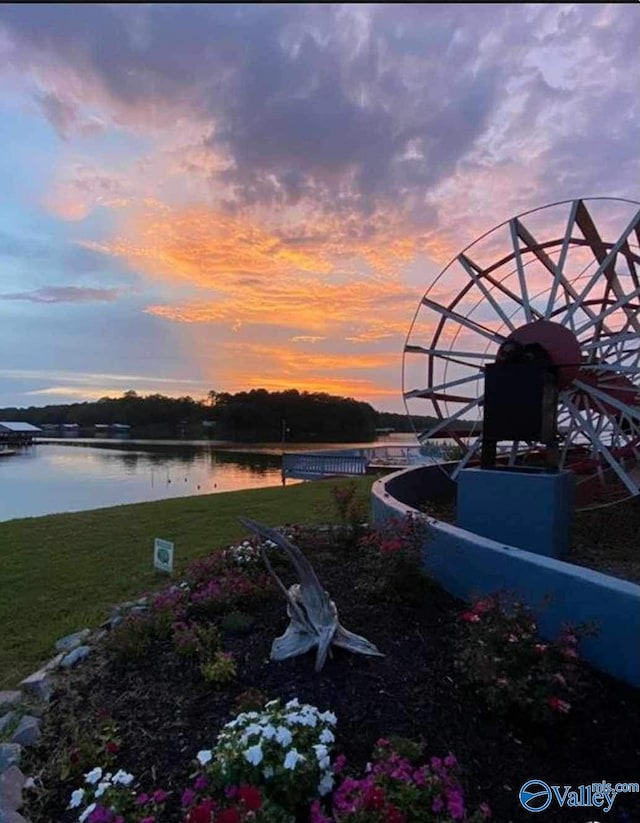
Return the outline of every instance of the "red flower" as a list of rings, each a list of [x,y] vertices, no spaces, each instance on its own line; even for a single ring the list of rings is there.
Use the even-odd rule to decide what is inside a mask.
[[[385,793],[383,789],[377,786],[373,786],[367,790],[363,798],[362,808],[366,810],[379,810],[384,808],[385,804]]]
[[[120,747],[118,743],[114,741],[108,741],[105,746],[105,750],[107,754],[111,755],[117,753]]]
[[[221,812],[215,819],[215,823],[242,823],[242,819],[240,814],[236,808],[230,808]]]
[[[249,811],[258,811],[262,805],[262,799],[260,791],[256,788],[248,785],[239,786],[238,793],[238,798],[239,802],[243,803]]]
[[[390,805],[386,808],[384,819],[384,823],[406,823],[405,817],[401,811],[397,807]]]
[[[184,821],[184,823],[212,823],[212,816],[215,805],[214,800],[208,799],[191,809]]]
[[[558,712],[567,714],[571,710],[571,705],[567,702],[557,697],[553,696],[549,698],[548,704],[551,709]]]

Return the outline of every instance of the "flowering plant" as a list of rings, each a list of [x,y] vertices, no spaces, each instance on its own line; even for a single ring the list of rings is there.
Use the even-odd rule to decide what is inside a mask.
[[[476,601],[461,614],[462,636],[458,650],[456,664],[465,677],[484,697],[489,706],[494,710],[502,712],[516,708],[523,709],[536,720],[547,720],[569,712],[583,689],[584,676],[578,653],[580,639],[594,630],[586,626],[573,627],[565,626],[555,642],[543,642],[537,634],[537,623],[534,613],[520,602],[503,594],[496,594]]]
[[[334,793],[332,800],[332,817],[328,818],[322,813],[318,802],[314,803],[311,810],[311,823],[437,823],[449,823],[453,821],[465,821],[477,823],[488,818],[491,812],[485,803],[471,816],[467,815],[463,792],[458,779],[458,763],[452,754],[442,759],[433,756],[428,763],[416,768],[409,759],[401,757],[387,740],[382,739],[377,742],[373,755],[373,763],[368,764],[366,776],[357,779],[345,776]]]
[[[244,569],[250,569],[256,566],[262,567],[263,563],[261,555],[261,547],[268,549],[272,549],[276,548],[276,544],[269,540],[259,543],[255,537],[253,540],[246,540],[239,544],[231,546],[222,552],[222,556],[229,564],[238,566]]]
[[[367,556],[367,579],[360,582],[360,586],[368,596],[385,597],[405,603],[424,597],[424,587],[428,580],[421,567],[421,553],[430,531],[424,517],[409,514],[402,518],[393,517],[374,527],[369,528],[360,539],[359,547]]]
[[[321,712],[314,706],[300,704],[296,698],[282,706],[279,700],[269,701],[262,711],[243,712],[223,727],[212,750],[203,750],[197,754],[198,761],[214,784],[220,787],[231,785],[248,785],[263,787],[272,801],[289,810],[299,809],[319,795],[325,795],[331,791],[334,779],[331,764],[331,751],[334,740],[333,728],[337,717],[331,712]]]
[[[164,790],[158,789],[151,794],[138,794],[131,788],[134,781],[134,776],[122,770],[112,773],[104,773],[102,767],[96,767],[85,774],[85,786],[72,792],[68,808],[79,810],[78,823],[155,823],[156,815],[160,813],[168,796]]]

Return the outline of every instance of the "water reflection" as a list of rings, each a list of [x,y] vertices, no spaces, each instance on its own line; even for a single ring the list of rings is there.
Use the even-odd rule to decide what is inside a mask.
[[[158,500],[168,498],[277,485],[281,483],[281,456],[271,453],[229,452],[217,451],[209,445],[180,444],[175,445],[127,443],[111,443],[86,445],[39,444],[0,460],[0,520],[68,511],[76,511],[129,503]]]

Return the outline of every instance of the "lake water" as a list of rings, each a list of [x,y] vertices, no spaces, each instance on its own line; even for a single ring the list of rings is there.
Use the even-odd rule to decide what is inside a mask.
[[[13,455],[0,457],[0,520],[90,509],[178,497],[281,485],[281,447],[277,444],[258,446],[238,446],[238,450],[222,450],[206,441],[114,441],[76,440],[63,443],[38,443]],[[285,444],[288,451],[317,449],[322,446]],[[342,449],[357,444],[343,444]],[[300,481],[287,480],[287,485]]]

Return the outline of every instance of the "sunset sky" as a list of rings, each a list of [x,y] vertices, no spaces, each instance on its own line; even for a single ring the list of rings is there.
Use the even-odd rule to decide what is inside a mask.
[[[565,198],[607,195],[640,199],[640,5],[261,5],[1,5],[0,10],[0,406],[88,400],[132,390],[203,398],[209,389],[232,392],[252,388],[321,390],[367,400],[378,408],[401,411],[401,355],[413,314],[427,286],[452,257],[483,231],[519,212]]]

